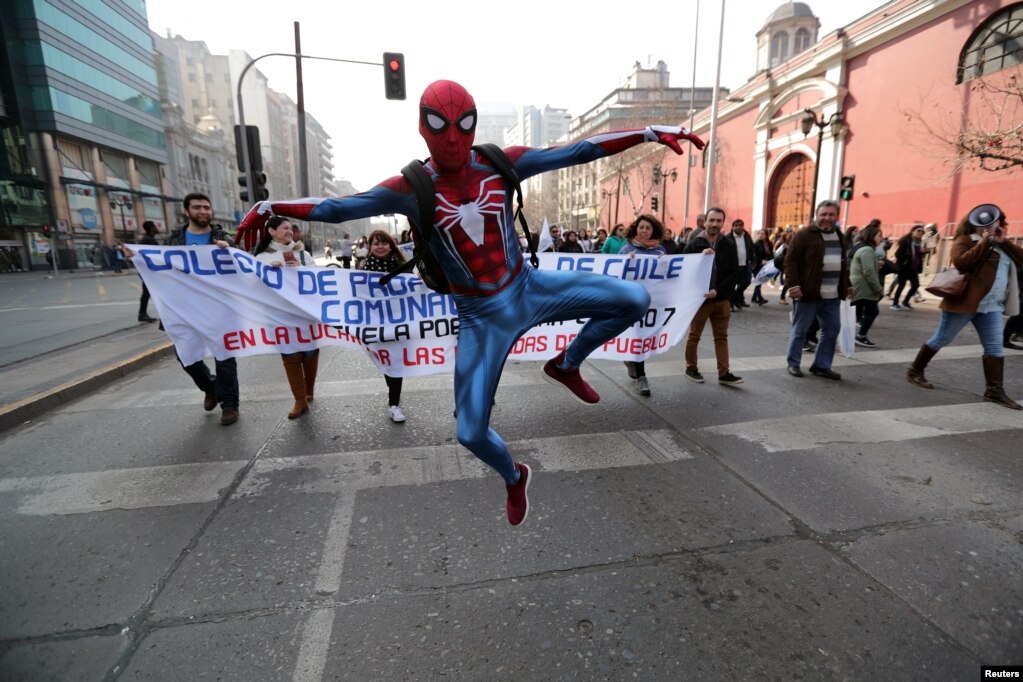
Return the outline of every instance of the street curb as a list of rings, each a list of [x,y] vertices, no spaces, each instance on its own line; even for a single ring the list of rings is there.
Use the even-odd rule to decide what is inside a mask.
[[[11,404],[0,407],[0,433],[18,426],[39,415],[82,397],[112,382],[174,353],[174,343],[167,342],[108,367],[23,399]]]

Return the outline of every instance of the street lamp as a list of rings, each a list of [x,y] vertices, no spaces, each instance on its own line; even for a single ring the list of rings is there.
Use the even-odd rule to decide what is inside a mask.
[[[609,230],[612,226],[611,205],[611,198],[614,197],[618,192],[606,189],[601,189],[601,196],[607,200],[607,204],[608,220],[606,225]]]
[[[666,184],[669,177],[674,185],[679,174],[675,168],[663,169],[659,166],[653,167],[653,180],[654,184],[662,184],[665,186],[661,202],[661,221],[663,226],[665,222],[667,190]]]
[[[801,120],[801,129],[805,137],[809,135],[814,126],[818,128],[817,158],[815,169],[812,197],[810,211],[811,215],[807,223],[813,220],[815,214],[821,155],[824,129],[831,125],[832,137],[836,138],[841,134],[844,121],[842,111],[837,111],[825,120],[822,113],[819,118],[811,109],[807,108]]]

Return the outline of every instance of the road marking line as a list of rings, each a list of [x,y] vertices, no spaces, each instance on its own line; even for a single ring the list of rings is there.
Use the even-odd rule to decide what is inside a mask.
[[[26,515],[59,515],[97,512],[112,509],[135,509],[213,502],[246,464],[245,460],[143,467],[50,476],[0,479],[0,494],[19,494],[17,512]],[[267,492],[332,493],[348,498],[360,489],[477,479],[495,475],[487,466],[459,445],[444,445],[258,460],[235,492],[234,498],[261,495]],[[618,432],[523,440],[508,444],[513,453],[534,463],[536,471],[576,471],[639,466],[692,458],[676,432],[666,431]],[[277,476],[286,470],[298,475]]]
[[[335,614],[333,608],[322,608],[310,614],[302,629],[300,648],[293,677],[294,682],[320,682],[323,678]]]
[[[272,487],[277,492],[283,487],[306,493],[330,493],[353,489],[363,489],[482,478],[495,475],[488,467],[459,445],[405,447],[406,449],[260,459],[234,494],[239,497],[263,494]],[[574,435],[517,441],[507,444],[515,457],[529,461],[536,472],[575,471],[632,467],[692,458],[676,432],[667,430]],[[282,478],[274,474],[284,471],[308,471],[309,475]]]
[[[201,395],[195,389],[177,389],[131,394],[103,394],[87,398],[64,409],[76,412],[151,408],[197,404]],[[836,354],[834,367],[857,367],[892,364],[908,366],[916,356],[917,348],[907,349],[875,350],[858,352],[850,360]],[[324,398],[381,395],[383,387],[379,377],[338,381],[326,381],[322,376],[317,382],[317,395]],[[507,365],[501,381],[501,388],[536,386],[545,384],[538,370],[538,365],[516,365]],[[290,399],[291,395],[286,383],[280,382],[246,385],[245,400],[249,402],[266,402]],[[781,372],[784,368],[784,355],[774,355],[731,359],[731,369],[738,373],[763,370]],[[406,394],[436,390],[452,391],[452,375],[440,374],[406,379],[403,390]],[[945,347],[931,363],[937,365],[943,361],[979,358],[983,353],[980,345]],[[656,355],[647,365],[647,376],[660,378],[682,376],[681,366],[669,359],[658,360]],[[596,361],[609,365],[594,365],[612,377],[622,366],[615,361]],[[1023,353],[1006,349],[1007,358]]]
[[[948,435],[957,435],[1003,429],[1023,429],[1023,422],[1018,413],[984,402],[979,403],[796,416],[706,427],[698,430],[703,433],[731,436],[759,445],[767,452],[776,452],[824,448],[831,444],[854,444],[895,442]]]
[[[0,479],[0,493],[24,494],[17,511],[26,515],[58,515],[88,513],[113,509],[137,509],[209,502],[216,500],[220,491],[228,486],[245,461],[155,466],[39,477]]]

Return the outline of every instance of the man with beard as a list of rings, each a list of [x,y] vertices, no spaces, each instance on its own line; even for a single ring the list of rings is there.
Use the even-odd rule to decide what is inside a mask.
[[[221,424],[226,426],[235,423],[239,417],[239,390],[236,361],[233,357],[225,360],[215,360],[216,376],[210,373],[208,366],[201,360],[185,367],[178,356],[179,362],[205,396],[203,406],[206,411],[212,411],[219,403],[222,408]],[[200,245],[226,249],[230,246],[227,234],[219,226],[214,229],[211,223],[213,214],[210,198],[198,192],[187,194],[182,201],[189,222],[185,227],[174,230],[168,239],[167,245]]]
[[[704,379],[697,366],[697,348],[706,323],[710,321],[713,336],[719,383],[725,385],[737,385],[743,383],[743,379],[731,373],[728,342],[728,330],[730,315],[730,304],[739,276],[739,263],[734,242],[721,235],[726,215],[723,209],[715,207],[707,211],[703,230],[699,233],[694,232],[685,249],[686,254],[702,253],[715,256],[711,287],[704,295],[705,299],[691,322],[685,350],[685,377],[696,383],[703,383]]]

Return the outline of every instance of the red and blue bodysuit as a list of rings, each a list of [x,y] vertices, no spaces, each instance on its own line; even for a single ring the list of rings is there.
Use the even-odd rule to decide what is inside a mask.
[[[420,101],[420,130],[432,155],[423,166],[433,179],[436,195],[435,225],[429,246],[448,279],[459,313],[459,336],[454,381],[458,441],[502,476],[508,487],[508,516],[514,526],[523,521],[529,506],[524,493],[531,473],[526,465],[514,461],[501,437],[489,425],[491,408],[506,357],[520,336],[539,323],[569,319],[590,318],[568,348],[544,366],[544,379],[566,387],[580,402],[595,404],[600,397],[581,377],[577,368],[591,352],[635,323],[648,310],[649,296],[644,286],[596,274],[570,271],[541,271],[525,265],[513,218],[513,196],[500,173],[471,149],[478,117],[472,97],[459,84],[439,80],[427,88]],[[259,202],[245,218],[241,230],[261,228],[271,214],[314,221],[335,223],[393,212],[405,215],[413,226],[414,239],[421,238],[415,227],[419,216],[415,193],[406,179],[397,175],[364,192],[349,197]],[[701,140],[678,126],[650,126],[646,128],[600,134],[566,146],[547,148],[512,147],[505,150],[521,180],[540,173],[593,161],[649,141],[662,143],[681,153],[678,140],[686,138],[702,149]]]

